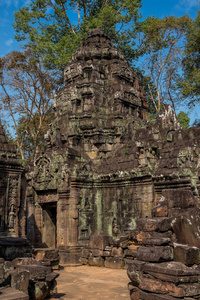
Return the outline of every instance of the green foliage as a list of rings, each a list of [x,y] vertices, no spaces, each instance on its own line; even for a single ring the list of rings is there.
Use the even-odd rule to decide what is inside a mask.
[[[124,154],[127,155],[128,155],[129,151],[129,147],[125,147],[127,148],[124,148]]]
[[[191,21],[187,15],[179,18],[171,16],[169,17],[165,17],[161,19],[154,17],[149,17],[141,23],[139,28],[141,36],[140,39],[140,55],[143,55],[144,64],[153,83],[156,91],[156,98],[151,97],[155,107],[157,114],[159,114],[164,105],[170,103],[173,109],[175,110],[175,101],[178,97],[176,90],[176,81],[180,71],[181,66],[182,48],[184,42],[185,32]],[[152,90],[152,95],[155,93]]]
[[[38,57],[29,49],[23,52],[13,51],[2,58],[3,74],[0,86],[0,93],[4,114],[4,118],[9,119],[9,124],[15,136],[15,140],[23,162],[25,158],[28,147],[30,149],[29,154],[34,155],[41,146],[40,140],[43,138],[43,135],[47,128],[52,109],[52,98],[55,85],[51,72],[46,70],[40,60],[39,55]]]
[[[183,75],[178,82],[182,94],[185,98],[189,99],[188,104],[190,108],[200,101],[200,46],[199,48],[200,42],[200,12],[199,10],[196,19],[192,21],[186,32],[186,45],[184,55],[182,62],[183,70]]]
[[[43,57],[43,61],[46,67],[53,69],[63,69],[69,61],[73,52],[74,52],[80,42],[89,32],[97,27],[110,36],[112,40],[126,55],[128,60],[132,60],[135,56],[135,51],[133,50],[135,33],[133,29],[137,27],[137,21],[139,17],[139,9],[141,6],[141,0],[95,0],[75,1],[59,0],[55,1],[47,0],[30,0],[30,6],[25,6],[15,12],[15,18],[14,27],[16,31],[16,39],[19,41],[25,41],[28,46]],[[73,13],[73,20],[69,18]],[[75,12],[77,15],[77,19],[75,19]]]
[[[189,128],[190,118],[189,119],[188,114],[182,111],[180,111],[177,116],[177,119],[183,129],[187,129]]]
[[[157,113],[156,108],[154,102],[154,98],[155,100],[157,95],[156,90],[156,88],[152,80],[151,76],[147,75],[145,75],[145,71],[138,68],[137,67],[136,72],[139,77],[140,81],[140,86],[144,89],[147,100],[149,107],[147,113],[148,122],[152,124],[155,122],[157,115]]]

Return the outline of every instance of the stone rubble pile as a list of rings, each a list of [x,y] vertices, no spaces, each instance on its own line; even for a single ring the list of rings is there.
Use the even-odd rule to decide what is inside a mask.
[[[6,261],[2,258],[0,258],[0,299],[8,299],[8,296],[12,294],[12,299],[25,299],[42,300],[48,297],[55,295],[57,291],[56,286],[56,279],[59,275],[58,273],[52,272],[52,270],[50,262],[45,262],[29,257],[25,257],[23,258],[16,258],[12,261]],[[16,298],[14,294],[16,290]]]
[[[199,229],[199,211],[196,200],[190,191],[181,191],[170,190],[163,191],[161,199],[153,211],[154,218],[145,218],[137,220],[136,238],[140,246],[138,247],[135,259],[130,259],[126,261],[127,273],[131,281],[129,285],[131,300],[165,300],[182,299],[186,300],[193,299],[200,299],[200,248],[195,246],[199,244],[200,240]]]

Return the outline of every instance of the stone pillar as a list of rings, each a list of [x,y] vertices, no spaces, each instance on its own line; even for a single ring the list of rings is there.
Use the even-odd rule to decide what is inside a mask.
[[[69,202],[68,204],[69,198],[69,190],[64,191],[59,193],[59,198],[57,204],[57,247],[64,246],[68,245],[67,244],[68,236],[67,222],[68,224],[67,217],[68,219]]]
[[[27,236],[33,246],[35,243],[35,208],[33,195],[28,195],[27,198]]]
[[[78,214],[79,214],[77,206],[80,202],[80,191],[77,185],[76,179],[72,179],[71,181],[70,190],[70,195],[68,200],[67,215],[67,228],[68,234],[67,241],[67,245],[72,246],[77,246],[78,238]]]

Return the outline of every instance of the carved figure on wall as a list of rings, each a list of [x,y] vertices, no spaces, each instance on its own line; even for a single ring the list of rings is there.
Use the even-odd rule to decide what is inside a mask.
[[[45,157],[41,157],[37,162],[36,164],[37,168],[36,181],[37,183],[46,182],[50,182],[51,180],[51,176],[49,168],[50,160]]]
[[[16,208],[15,210],[14,204],[12,204],[9,211],[8,220],[8,228],[10,229],[14,229],[15,225],[15,221],[16,217],[15,214]]]
[[[119,232],[119,226],[116,218],[113,219],[112,228],[113,236],[118,236]]]

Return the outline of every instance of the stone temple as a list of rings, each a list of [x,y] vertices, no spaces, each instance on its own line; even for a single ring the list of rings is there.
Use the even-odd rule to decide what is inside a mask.
[[[70,255],[78,255],[83,247],[87,245],[92,235],[103,233],[115,238],[125,234],[136,227],[136,219],[152,217],[152,208],[159,202],[163,189],[181,189],[190,190],[199,199],[200,131],[197,127],[186,130],[181,129],[170,107],[159,117],[155,125],[151,126],[147,124],[147,112],[148,106],[143,89],[140,87],[138,77],[128,65],[123,55],[111,42],[109,38],[98,30],[94,30],[80,45],[64,71],[64,85],[54,97],[55,116],[45,137],[49,148],[45,153],[38,155],[27,175],[28,188],[26,201],[28,206],[27,223],[27,235],[34,247],[39,248],[47,247],[60,249],[61,260],[70,259]]]
[[[83,264],[111,268],[126,268],[131,283],[129,283],[130,296],[131,300],[151,300],[200,299],[200,210],[199,206],[200,188],[200,128],[182,129],[169,105],[152,126],[147,123],[147,101],[136,74],[128,65],[123,56],[111,42],[108,37],[96,29],[81,43],[64,72],[64,87],[59,90],[54,98],[55,117],[52,121],[45,137],[48,148],[45,153],[38,153],[32,165],[25,171],[17,157],[16,148],[8,143],[2,128],[0,126],[0,287],[4,287],[0,293],[0,299],[8,299],[8,293],[14,294],[14,299],[33,299],[42,300],[55,294],[57,273],[51,271],[60,264]]]

